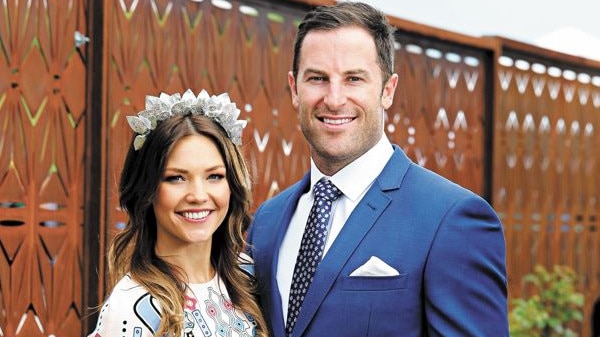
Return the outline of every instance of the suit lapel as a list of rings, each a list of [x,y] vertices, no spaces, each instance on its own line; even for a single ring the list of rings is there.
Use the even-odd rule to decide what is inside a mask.
[[[312,283],[307,293],[299,316],[294,328],[293,336],[299,336],[306,328],[311,320],[335,281],[344,265],[362,239],[374,224],[376,220],[390,202],[388,197],[379,190],[371,188],[369,192],[355,209],[342,230],[319,265]]]
[[[292,336],[301,336],[329,291],[347,261],[365,236],[374,225],[378,219],[391,202],[391,198],[387,195],[387,191],[398,189],[405,174],[410,164],[410,160],[396,145],[393,156],[347,220],[338,236],[319,265],[312,283],[307,293],[299,316],[294,328]]]
[[[272,313],[270,318],[274,337],[285,337],[285,327],[281,304],[281,298],[277,281],[277,265],[279,257],[279,249],[291,220],[299,199],[310,183],[310,174],[306,174],[298,183],[293,186],[290,195],[278,204],[273,206],[274,217],[267,230],[263,230],[255,237],[263,244],[255,244],[262,248],[255,258],[255,265],[270,266],[266,270],[270,274],[261,277],[262,280],[268,280],[269,284],[260,285],[262,289],[269,292],[268,301],[268,305],[271,309],[266,311]],[[276,228],[276,230],[271,229]]]

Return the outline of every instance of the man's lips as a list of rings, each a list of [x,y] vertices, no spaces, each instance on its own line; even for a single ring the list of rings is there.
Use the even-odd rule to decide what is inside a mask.
[[[336,125],[341,125],[349,123],[353,121],[355,119],[353,118],[320,118],[318,119],[327,124]]]

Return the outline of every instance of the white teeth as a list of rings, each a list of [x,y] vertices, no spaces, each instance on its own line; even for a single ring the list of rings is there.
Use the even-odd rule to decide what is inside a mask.
[[[182,216],[186,218],[188,218],[196,220],[204,218],[211,212],[207,211],[203,211],[201,212],[182,212]]]
[[[351,118],[335,119],[324,118],[324,122],[328,124],[332,124],[337,125],[345,124],[351,122],[352,120]]]

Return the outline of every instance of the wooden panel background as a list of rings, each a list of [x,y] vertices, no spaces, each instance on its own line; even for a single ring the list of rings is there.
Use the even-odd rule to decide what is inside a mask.
[[[40,1],[9,0],[0,4],[1,19],[0,36],[0,252],[0,336],[78,336],[87,332],[96,315],[88,316],[88,305],[100,302],[104,295],[104,250],[111,237],[127,220],[116,204],[120,170],[131,134],[124,117],[143,109],[144,95],[206,89],[211,93],[228,92],[250,122],[244,133],[244,151],[252,172],[255,207],[299,178],[309,167],[308,150],[298,127],[286,80],[296,26],[308,6],[331,1],[268,1],[108,0],[99,5],[90,0]],[[401,79],[394,102],[387,112],[386,133],[415,161],[491,200],[505,223],[511,298],[530,293],[520,282],[522,276],[532,270],[534,263],[571,265],[582,277],[578,286],[586,295],[585,322],[578,328],[583,336],[589,335],[589,319],[594,298],[598,298],[600,274],[596,164],[598,157],[599,65],[585,61],[574,71],[576,80],[568,73],[579,60],[537,49],[525,58],[522,50],[532,48],[498,38],[472,38],[391,17],[397,28],[396,69]],[[85,33],[91,2],[104,20],[90,38],[99,47],[92,56],[103,59],[97,70],[88,63],[85,46],[75,48],[72,37],[75,30]],[[89,189],[90,177],[98,177],[96,192]],[[98,284],[97,293],[86,296],[90,284]],[[99,172],[85,172],[99,162]],[[547,70],[554,65],[561,75]],[[100,97],[102,102],[92,102],[91,96]],[[543,72],[533,63],[546,65]],[[92,111],[103,114],[85,117]],[[102,92],[89,94],[92,87]]]
[[[597,178],[600,142],[600,69],[540,59],[536,54],[525,54],[507,50],[498,60],[496,95],[494,170],[495,174],[493,204],[500,215],[506,230],[511,297],[520,297],[532,293],[521,281],[522,275],[531,272],[537,263],[550,268],[556,264],[571,266],[579,274],[578,290],[585,294],[584,323],[578,328],[588,337],[593,305],[600,295],[600,239],[598,223],[600,182]]]
[[[486,60],[484,51],[465,47],[441,41],[429,40],[417,35],[402,31],[397,34],[396,71],[399,75],[399,82],[393,105],[388,109],[386,131],[391,140],[402,147],[407,154],[417,163],[434,171],[481,195],[486,193],[485,178],[485,161],[484,146],[485,142],[486,106],[485,88],[486,76],[484,69]]]
[[[85,1],[26,1],[10,0],[0,3],[0,197],[0,336],[77,336],[81,334],[82,300],[82,246],[84,158],[84,144],[86,72],[85,52],[74,46],[74,31],[86,32]]]

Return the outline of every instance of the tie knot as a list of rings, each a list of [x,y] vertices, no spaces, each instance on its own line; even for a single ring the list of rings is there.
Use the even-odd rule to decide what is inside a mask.
[[[343,193],[329,180],[323,178],[316,183],[314,187],[314,191],[315,199],[325,199],[331,201],[335,200]]]

